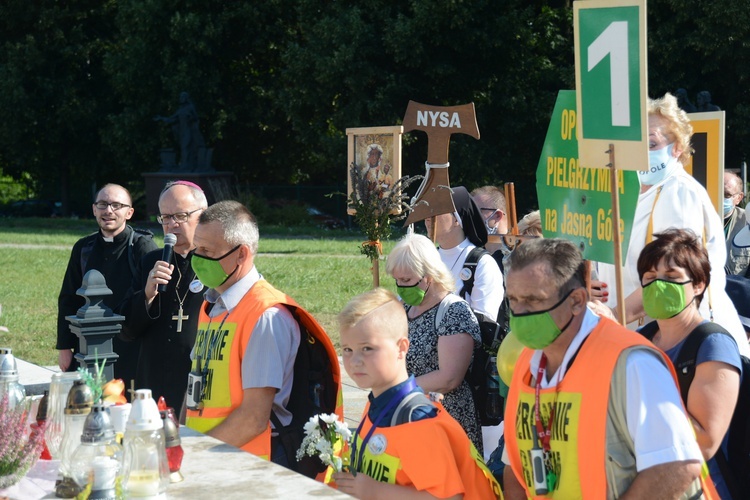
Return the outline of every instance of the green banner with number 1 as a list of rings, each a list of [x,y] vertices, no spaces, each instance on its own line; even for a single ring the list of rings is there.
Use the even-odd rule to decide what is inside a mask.
[[[641,119],[639,106],[640,100],[638,83],[640,79],[638,60],[638,7],[621,7],[617,8],[583,10],[580,14],[580,42],[587,50],[581,50],[581,66],[587,70],[581,73],[582,112],[586,118],[583,133],[585,138],[600,139],[641,140]]]
[[[579,128],[579,153],[582,166],[593,168],[603,168],[610,162],[606,153],[610,145],[614,143],[618,169],[643,170],[647,163],[647,130],[645,115],[646,91],[645,0],[592,0],[587,1],[576,1],[574,5],[574,18],[576,38],[576,70]]]

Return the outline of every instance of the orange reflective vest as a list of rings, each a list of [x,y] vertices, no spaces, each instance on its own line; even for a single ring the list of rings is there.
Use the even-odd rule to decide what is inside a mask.
[[[435,417],[389,427],[377,427],[365,448],[360,471],[381,482],[413,487],[419,491],[426,491],[438,498],[446,498],[460,494],[467,499],[503,499],[500,487],[462,427],[445,410],[440,403],[436,403],[439,414]],[[357,450],[361,449],[362,441],[372,426],[367,414],[369,407],[368,402],[363,415],[364,422],[357,438]]]
[[[668,358],[643,337],[625,329],[616,323],[602,318],[581,347],[575,362],[556,388],[541,389],[540,400],[542,421],[547,424],[552,404],[556,405],[550,443],[551,451],[550,462],[557,479],[555,489],[544,496],[535,495],[532,478],[532,465],[529,458],[536,433],[534,412],[535,404],[535,391],[529,364],[534,351],[525,348],[517,360],[508,397],[505,416],[505,436],[508,455],[513,472],[529,498],[562,498],[607,499],[606,455],[606,425],[611,381],[618,358],[625,349],[638,346],[657,352],[663,357],[677,386],[674,370]],[[702,487],[708,498],[712,498],[713,484],[704,472]]]
[[[243,395],[241,368],[243,358],[254,328],[262,313],[270,307],[282,305],[290,307],[301,325],[318,341],[326,347],[334,380],[338,386],[337,402],[335,411],[343,421],[343,401],[340,370],[336,351],[322,326],[290,297],[277,290],[262,278],[253,285],[237,305],[225,318],[223,314],[210,319],[206,311],[207,302],[201,308],[195,347],[195,355],[212,350],[203,402],[203,410],[187,410],[186,426],[205,434],[215,427],[242,403]],[[271,427],[269,421],[264,432],[240,448],[265,459],[271,459]],[[197,370],[197,359],[192,362],[192,371]]]

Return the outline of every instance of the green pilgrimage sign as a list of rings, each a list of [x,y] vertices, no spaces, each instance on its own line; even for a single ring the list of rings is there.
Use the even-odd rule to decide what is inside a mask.
[[[623,260],[626,255],[640,186],[636,171],[617,170],[619,192],[620,220],[617,226],[612,219],[611,185],[611,174],[609,169],[580,167],[578,157],[578,142],[576,136],[576,92],[564,90],[559,92],[537,169],[537,191],[544,238],[560,237],[573,242],[582,250],[585,259],[614,264],[613,232],[619,227]]]

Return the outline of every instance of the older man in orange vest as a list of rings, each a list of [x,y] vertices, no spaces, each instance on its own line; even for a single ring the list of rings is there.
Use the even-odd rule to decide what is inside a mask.
[[[276,438],[283,429],[291,425],[293,417],[289,408],[294,381],[294,365],[300,342],[300,325],[304,326],[304,334],[313,336],[326,347],[329,358],[333,358],[334,378],[340,380],[335,351],[321,326],[291,298],[275,289],[259,274],[254,264],[259,239],[258,228],[254,217],[242,204],[232,201],[223,201],[211,206],[201,214],[194,236],[195,251],[190,262],[199,280],[209,288],[200,315],[187,396],[187,426],[254,454],[292,468],[297,462],[282,441]]]
[[[665,355],[639,335],[606,318],[600,318],[587,308],[588,296],[584,283],[582,258],[575,244],[562,239],[539,239],[522,243],[511,255],[506,284],[510,308],[510,330],[525,347],[516,363],[508,397],[505,416],[506,445],[504,483],[505,499],[546,498],[715,498],[712,483],[701,479],[702,456],[682,405],[671,365]]]

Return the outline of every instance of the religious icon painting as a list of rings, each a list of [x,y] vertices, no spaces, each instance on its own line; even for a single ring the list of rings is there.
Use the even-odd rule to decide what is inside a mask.
[[[384,127],[352,128],[346,128],[348,143],[347,190],[347,197],[350,201],[354,192],[359,202],[365,202],[369,199],[381,199],[388,196],[394,185],[401,177],[401,140],[403,132],[403,126],[382,126]],[[353,216],[355,211],[351,206],[347,212]],[[401,213],[399,208],[393,213]]]

